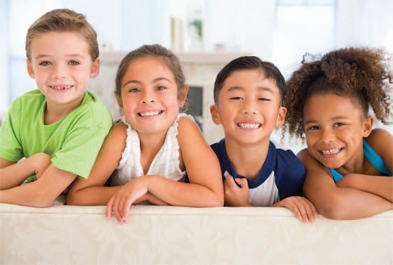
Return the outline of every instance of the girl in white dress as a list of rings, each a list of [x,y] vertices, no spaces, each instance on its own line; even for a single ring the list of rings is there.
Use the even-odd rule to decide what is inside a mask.
[[[181,206],[207,207],[222,206],[224,201],[220,167],[218,160],[213,151],[205,141],[201,132],[191,116],[184,114],[179,114],[179,109],[185,105],[188,90],[188,86],[184,84],[185,79],[178,59],[171,51],[159,45],[146,45],[129,53],[121,62],[116,77],[116,90],[115,95],[124,115],[121,121],[113,126],[102,147],[90,175],[87,180],[79,179],[74,182],[67,196],[67,204],[82,205],[107,205],[106,217],[110,220],[112,210],[121,224],[127,222],[130,205],[144,201],[148,201],[153,204],[165,204]],[[109,187],[103,186],[112,174]]]

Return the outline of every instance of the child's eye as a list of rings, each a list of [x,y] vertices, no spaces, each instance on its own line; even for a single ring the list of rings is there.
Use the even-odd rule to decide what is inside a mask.
[[[165,90],[167,88],[163,86],[160,86],[155,89],[159,91],[161,90]]]
[[[258,98],[258,100],[263,101],[272,101],[270,99],[266,98]]]
[[[48,61],[44,61],[42,62],[38,65],[45,66],[51,65],[51,62]]]
[[[130,91],[128,92],[135,93],[139,92],[141,91],[137,88],[132,88],[128,90]]]
[[[336,123],[335,122],[334,127],[340,127],[344,125],[343,123]]]
[[[68,63],[71,65],[77,65],[81,64],[77,61],[76,61],[73,60]]]
[[[244,98],[240,97],[234,97],[230,98],[230,100],[241,100]]]
[[[319,128],[319,126],[311,126],[306,129],[308,130],[318,130]]]

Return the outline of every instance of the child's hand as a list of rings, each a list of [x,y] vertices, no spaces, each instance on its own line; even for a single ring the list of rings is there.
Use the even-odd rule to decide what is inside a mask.
[[[153,194],[149,192],[144,195],[140,197],[136,200],[135,200],[134,204],[141,203],[139,202],[147,201],[152,204],[155,205],[162,205],[160,206],[166,205],[170,205],[153,195]]]
[[[127,183],[112,196],[107,205],[106,212],[106,219],[109,220],[113,211],[116,217],[121,224],[128,222],[128,215],[130,207],[133,203],[143,196],[148,192],[147,179],[148,176],[141,176]]]
[[[230,206],[251,206],[251,205],[248,200],[249,200],[249,191],[247,179],[243,178],[238,178],[234,179],[231,175],[225,178],[224,187],[225,205]]]
[[[285,207],[291,210],[296,216],[299,220],[303,220],[306,223],[310,222],[314,222],[315,218],[319,215],[315,207],[312,203],[312,202],[305,198],[306,197],[295,196],[291,196],[293,197],[288,197],[272,205],[272,207]]]

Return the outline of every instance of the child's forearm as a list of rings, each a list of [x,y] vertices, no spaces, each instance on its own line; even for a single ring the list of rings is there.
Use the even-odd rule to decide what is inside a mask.
[[[0,190],[4,190],[12,188],[19,185],[23,183],[24,180],[33,174],[34,174],[34,169],[30,166],[29,165],[29,161],[25,160],[22,161],[18,163],[16,163],[4,168],[0,169]]]
[[[50,199],[40,188],[37,181],[31,183],[15,187],[5,190],[0,191],[0,203],[8,203],[26,206],[39,207],[48,207],[52,205],[54,200]]]
[[[171,180],[158,176],[150,176],[143,176],[144,178],[148,178],[148,191],[161,200],[171,205],[183,206],[204,207],[214,207],[223,206],[224,200],[222,193],[216,192],[202,185],[191,183],[186,183],[178,182]]]
[[[337,182],[337,187],[350,188],[356,189],[377,195],[393,203],[393,177],[385,176],[375,176],[356,174],[348,174],[344,178]]]
[[[106,205],[110,199],[122,186],[114,186],[110,187],[100,186],[90,186],[76,191],[72,189],[68,192],[66,200],[66,204],[71,205]]]
[[[23,183],[25,179],[34,174],[36,174],[38,178],[43,172],[50,164],[50,156],[44,153],[38,153],[34,155],[17,163],[14,163],[10,165],[0,169],[0,190],[9,189],[18,186]]]
[[[306,196],[312,201],[320,214],[329,219],[348,220],[364,218],[372,216],[393,208],[393,204],[377,195],[350,188],[337,188],[336,191],[328,194],[322,194],[310,196],[305,192]]]

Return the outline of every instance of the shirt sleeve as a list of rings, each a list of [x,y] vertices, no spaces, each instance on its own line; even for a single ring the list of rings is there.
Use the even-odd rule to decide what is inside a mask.
[[[6,118],[0,129],[0,157],[4,159],[12,162],[16,162],[20,160],[20,159],[24,157],[22,146],[19,137],[18,139],[19,133],[20,114],[21,110],[19,106],[18,101],[14,101],[10,108]]]
[[[108,131],[101,127],[90,127],[84,126],[75,129],[72,131],[65,141],[62,148],[53,156],[52,161],[55,167],[75,174],[84,179],[87,179],[93,166],[99,151]]]
[[[280,200],[292,196],[302,196],[303,194],[302,190],[303,184],[305,177],[305,169],[301,161],[294,155],[292,151],[288,150],[278,150],[277,154],[276,175],[276,179],[277,185],[279,190]]]

